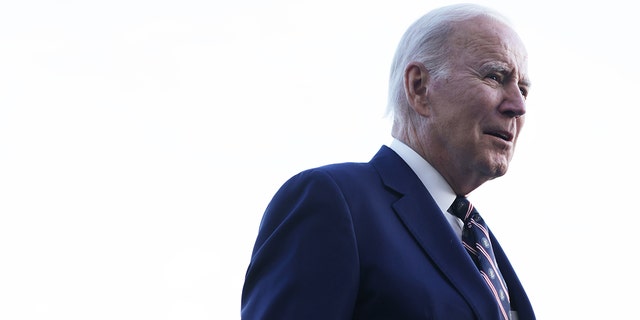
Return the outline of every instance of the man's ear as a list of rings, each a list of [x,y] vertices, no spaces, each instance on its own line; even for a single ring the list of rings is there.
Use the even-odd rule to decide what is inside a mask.
[[[404,85],[406,97],[410,106],[411,106],[414,111],[421,115],[425,116],[429,116],[429,109],[427,96],[428,92],[428,86],[430,78],[428,71],[422,63],[416,62],[412,62],[407,65],[404,74]]]

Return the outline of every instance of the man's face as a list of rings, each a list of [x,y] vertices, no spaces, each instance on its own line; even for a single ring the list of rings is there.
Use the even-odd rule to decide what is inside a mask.
[[[507,26],[487,18],[479,18],[461,24],[452,35],[449,43],[452,47],[449,56],[449,73],[430,82],[427,98],[431,106],[429,120],[429,151],[435,158],[436,165],[448,180],[471,178],[482,182],[505,174],[513,154],[517,139],[524,122],[525,100],[528,91],[527,60],[526,51],[517,35]]]

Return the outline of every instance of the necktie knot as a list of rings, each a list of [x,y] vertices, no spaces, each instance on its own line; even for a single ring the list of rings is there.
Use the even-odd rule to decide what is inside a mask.
[[[459,218],[465,223],[471,215],[473,210],[473,206],[466,198],[462,196],[458,196],[450,207],[448,211],[455,216]]]

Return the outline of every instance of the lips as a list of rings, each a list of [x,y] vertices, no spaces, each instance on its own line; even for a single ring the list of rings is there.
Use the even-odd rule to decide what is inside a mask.
[[[510,131],[504,130],[495,129],[491,129],[484,132],[485,134],[493,136],[503,140],[509,142],[513,141],[514,136]]]

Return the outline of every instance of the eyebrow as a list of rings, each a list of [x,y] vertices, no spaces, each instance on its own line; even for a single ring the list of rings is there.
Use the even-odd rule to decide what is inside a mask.
[[[532,84],[530,79],[529,78],[525,76],[526,77],[521,78],[519,82],[523,85],[527,87],[528,88],[530,88]]]

